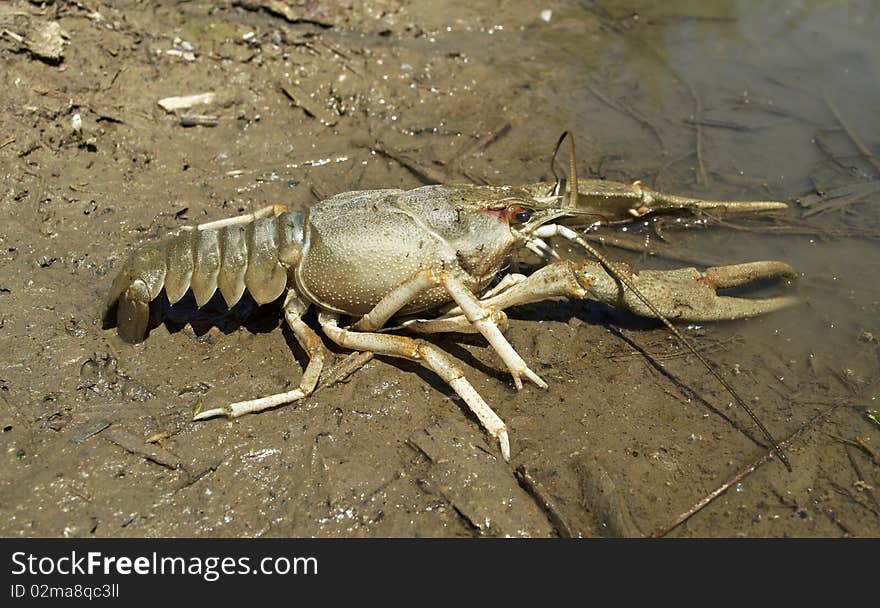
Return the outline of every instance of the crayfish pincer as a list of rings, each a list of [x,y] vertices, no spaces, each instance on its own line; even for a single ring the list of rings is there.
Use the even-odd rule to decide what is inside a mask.
[[[323,334],[341,347],[414,360],[436,373],[460,396],[509,460],[510,452],[507,426],[473,387],[453,358],[427,340],[381,330],[391,318],[408,317],[395,323],[421,335],[443,332],[480,332],[499,355],[520,389],[524,380],[544,388],[548,384],[530,368],[505,337],[506,308],[549,298],[590,298],[664,320],[693,321],[736,319],[775,311],[794,302],[793,298],[747,299],[718,296],[715,291],[761,279],[794,276],[791,268],[782,262],[756,262],[716,268],[633,272],[619,263],[562,260],[545,240],[557,236],[591,249],[570,225],[600,216],[612,222],[670,210],[711,209],[727,213],[784,208],[784,203],[709,201],[665,195],[642,186],[573,179],[567,193],[551,182],[512,187],[459,185],[346,192],[319,202],[306,211],[289,211],[277,205],[250,214],[185,229],[133,251],[115,279],[107,303],[110,314],[115,308],[119,335],[129,343],[144,340],[148,329],[149,305],[164,289],[171,304],[191,289],[200,307],[219,289],[229,307],[237,303],[246,289],[259,305],[283,296],[285,321],[310,359],[297,389],[199,411],[195,420],[221,415],[235,417],[302,399],[314,391],[328,354],[320,336],[301,317],[314,305]],[[544,258],[546,264],[530,275],[503,274],[512,251],[524,246]]]

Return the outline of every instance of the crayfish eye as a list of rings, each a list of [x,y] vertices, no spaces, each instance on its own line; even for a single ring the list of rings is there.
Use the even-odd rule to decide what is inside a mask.
[[[519,206],[512,206],[508,208],[509,218],[518,223],[524,224],[530,220],[533,214],[533,210],[531,209]]]

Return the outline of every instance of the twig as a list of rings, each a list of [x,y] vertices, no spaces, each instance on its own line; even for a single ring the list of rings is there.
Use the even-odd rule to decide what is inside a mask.
[[[687,264],[694,264],[700,266],[717,266],[722,264],[721,260],[709,257],[690,254],[686,252],[678,253],[670,250],[669,246],[663,243],[655,243],[651,249],[647,247],[644,239],[637,240],[619,235],[595,235],[588,233],[583,236],[587,241],[614,248],[649,256],[658,259],[664,259]]]
[[[873,180],[866,182],[849,183],[845,185],[827,189],[822,188],[814,182],[813,191],[809,193],[796,198],[797,203],[804,208],[810,208],[831,202],[839,199],[846,198],[856,195],[870,196],[880,191],[880,180]]]
[[[186,114],[181,116],[180,121],[180,125],[184,127],[202,126],[209,127],[217,126],[219,123],[219,117],[199,114]]]
[[[455,163],[459,162],[464,158],[479,152],[484,152],[487,148],[503,138],[511,131],[513,125],[509,122],[505,122],[500,124],[497,128],[492,129],[486,139],[475,138],[471,143],[465,146],[460,150],[456,152],[452,162]]]
[[[825,103],[837,121],[840,126],[845,132],[862,155],[869,162],[880,172],[880,161],[867,147],[858,136],[848,125],[843,119],[834,103],[833,103],[827,91],[823,91]]]
[[[854,193],[853,195],[842,197],[832,200],[820,205],[817,205],[803,213],[801,217],[805,219],[832,211],[842,210],[852,205],[860,202],[871,195],[871,192]]]
[[[702,117],[702,103],[693,85],[663,56],[653,47],[645,43],[643,40],[637,39],[637,42],[679,81],[685,85],[694,103],[694,113],[692,119],[695,123],[696,135],[696,144],[695,148],[698,164],[698,183],[705,184],[709,183],[702,155],[702,129],[701,125]],[[619,29],[612,26],[612,30],[620,35],[621,33]]]
[[[0,31],[0,36],[5,36],[9,38],[13,41],[19,44],[25,44],[25,38],[7,29],[3,29],[5,30]]]
[[[79,426],[73,434],[72,439],[75,442],[81,442],[105,430],[110,427],[112,423],[107,420],[99,418],[94,418]]]
[[[863,487],[868,496],[871,500],[875,507],[874,511],[875,515],[880,515],[880,505],[872,487],[865,482],[866,478],[856,460],[852,452],[852,448],[848,445],[844,445],[844,449],[847,455],[849,461],[856,475],[858,482],[865,484]]]
[[[198,105],[211,105],[215,100],[217,95],[213,92],[206,92],[204,93],[194,94],[183,96],[179,96],[169,97],[158,100],[157,104],[167,112],[172,113],[179,110],[189,109]]]
[[[0,145],[0,149],[2,149],[16,141],[16,137],[11,137],[11,138],[1,144]]]
[[[770,450],[760,458],[746,467],[679,516],[669,524],[657,529],[651,536],[655,538],[662,538],[674,529],[685,522],[733,486],[741,481],[766,462],[774,458],[774,450]],[[787,439],[781,442],[782,447],[791,443],[820,422],[827,418],[835,411],[842,406],[837,404],[818,414],[806,422]]]
[[[535,501],[545,514],[558,533],[561,538],[572,538],[573,534],[570,528],[560,515],[555,503],[541,482],[535,479],[531,472],[524,465],[520,465],[515,472],[515,476],[521,486]]]
[[[591,84],[587,84],[586,89],[601,101],[613,109],[630,117],[649,129],[655,137],[660,145],[662,155],[666,157],[667,151],[664,142],[657,128],[643,116],[625,104],[617,102],[609,98]]]
[[[302,109],[306,115],[319,121],[322,125],[330,127],[334,126],[338,121],[321,108],[304,100],[309,97],[296,86],[292,84],[287,85],[283,83],[279,83],[280,90],[292,103],[294,106]]]
[[[343,381],[362,367],[373,358],[373,352],[351,352],[345,359],[322,375],[319,381],[319,385],[315,390],[313,394]]]
[[[698,183],[706,185],[709,183],[702,155],[702,104],[695,90],[690,82],[680,77],[690,91],[695,103],[694,119],[696,132],[696,153],[698,164],[699,173],[698,177],[700,178]]]
[[[406,169],[425,185],[440,184],[448,181],[445,174],[421,163],[407,155],[388,149],[377,143],[366,143],[354,142],[356,146],[367,148],[380,155],[396,162]]]
[[[736,336],[723,340],[719,340],[715,343],[702,348],[699,350],[705,354],[717,352],[724,352],[728,350],[730,344],[742,341]],[[664,361],[686,357],[690,355],[690,351],[683,349],[679,349],[678,351],[665,354],[655,354],[651,356],[658,361]],[[643,354],[637,351],[623,353],[610,355],[608,358],[612,361],[616,362],[640,356]]]
[[[714,128],[726,129],[741,132],[752,132],[757,130],[757,128],[732,122],[708,119],[703,119],[689,118],[684,120],[685,123],[696,126],[699,125]]]
[[[880,466],[880,453],[863,439],[857,437],[856,440],[850,440],[840,436],[828,433],[828,436],[837,441],[861,450],[870,457],[875,465]]]
[[[142,457],[147,460],[172,470],[176,470],[184,468],[181,460],[178,456],[159,446],[155,446],[148,444],[138,437],[120,428],[112,427],[102,432],[101,436],[108,441],[122,448],[131,453]]]
[[[880,453],[866,442],[864,439],[856,437],[856,441],[857,445],[864,451],[870,455],[874,464],[880,467]]]
[[[869,228],[855,228],[851,227],[841,228],[828,227],[795,218],[773,218],[773,225],[751,225],[747,219],[741,219],[736,223],[724,220],[703,210],[701,213],[713,221],[713,225],[733,230],[761,234],[785,234],[814,236],[822,239],[855,237],[872,238],[880,238],[880,231]]]

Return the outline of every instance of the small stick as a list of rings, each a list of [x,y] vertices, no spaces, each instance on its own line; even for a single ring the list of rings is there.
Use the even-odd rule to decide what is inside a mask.
[[[12,137],[6,141],[1,144],[0,145],[0,149],[2,149],[16,141],[16,137]]]
[[[445,174],[421,163],[406,155],[386,148],[378,144],[362,145],[367,148],[378,154],[396,162],[406,169],[425,185],[440,184],[447,182]]]
[[[866,478],[856,460],[852,452],[852,447],[848,445],[844,444],[844,450],[859,482],[865,483]],[[871,486],[866,484],[865,490],[875,507],[875,514],[880,514],[880,504]]]
[[[485,140],[476,139],[456,153],[456,161],[480,151],[484,151],[489,147],[507,135],[512,130],[512,124],[509,122],[505,122],[497,128],[492,130],[489,135]]]
[[[771,449],[759,459],[753,462],[698,502],[692,507],[680,515],[671,523],[658,529],[652,534],[652,538],[662,538],[678,526],[684,523],[731,487],[744,479],[762,465],[774,457],[775,450]],[[837,404],[818,414],[806,422],[787,439],[781,442],[780,447],[790,444],[818,423],[829,416],[842,405]]]
[[[714,128],[727,129],[742,132],[751,132],[756,130],[754,127],[726,121],[704,119],[688,118],[683,122],[695,126],[699,125]]]
[[[25,44],[25,38],[16,34],[8,29],[3,29],[5,30],[0,31],[0,36],[4,36],[8,37],[15,42],[19,44]]]
[[[861,449],[870,455],[874,464],[880,466],[880,453],[866,442],[865,439],[857,437],[856,442]]]
[[[583,236],[588,242],[597,243],[604,246],[649,256],[658,259],[664,259],[682,263],[692,264],[706,267],[722,265],[722,261],[702,256],[690,255],[686,253],[681,254],[670,251],[671,247],[667,245],[655,243],[651,249],[646,246],[643,238],[641,242],[619,235],[595,235],[588,233]]]
[[[161,447],[148,444],[140,438],[119,427],[112,427],[103,432],[101,436],[108,441],[120,447],[133,454],[172,470],[184,468],[183,463],[178,456]]]
[[[561,538],[572,538],[573,534],[570,528],[560,515],[554,501],[546,490],[541,482],[535,479],[530,470],[525,467],[525,465],[520,465],[515,471],[515,477],[524,490],[533,498],[545,514],[550,522],[556,529]]]
[[[180,125],[184,127],[202,126],[209,127],[217,126],[219,123],[219,118],[216,116],[197,114],[186,114],[180,117]]]
[[[620,102],[616,102],[606,96],[594,86],[587,84],[586,87],[588,91],[605,104],[621,113],[631,117],[643,126],[647,127],[652,133],[660,145],[661,153],[664,157],[667,153],[665,144],[657,128],[643,116],[632,108]]]
[[[874,192],[861,192],[829,201],[823,204],[819,204],[809,209],[802,214],[801,218],[805,219],[832,211],[842,210],[849,206],[859,203],[869,196]]]
[[[702,104],[695,90],[689,81],[682,79],[690,91],[695,103],[694,125],[696,130],[696,153],[699,171],[699,183],[707,185],[709,182],[708,177],[703,160],[702,151]]]
[[[313,394],[343,381],[362,367],[373,358],[373,352],[351,352],[345,359],[322,375],[319,381],[319,386],[314,390]]]
[[[851,130],[840,114],[836,106],[831,99],[827,91],[823,91],[824,99],[827,106],[839,124],[843,129],[861,154],[880,172],[880,161],[867,147],[861,140],[855,132]]]
[[[880,453],[866,442],[863,438],[858,437],[854,440],[847,439],[843,437],[829,433],[828,436],[842,443],[862,450],[866,455],[870,456],[874,464],[880,466]]]

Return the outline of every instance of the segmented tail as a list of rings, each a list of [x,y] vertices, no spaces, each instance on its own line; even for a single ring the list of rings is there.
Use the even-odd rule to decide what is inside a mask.
[[[288,283],[288,269],[300,259],[306,213],[295,211],[282,213],[276,217],[259,218],[245,223],[235,223],[218,228],[184,229],[161,241],[143,246],[132,253],[113,282],[107,301],[107,309],[111,314],[116,306],[118,333],[126,342],[140,342],[145,338],[149,316],[149,305],[164,289],[171,304],[177,303],[191,288],[198,307],[207,303],[219,288],[229,308],[238,303],[246,288],[258,304],[270,303],[283,293]]]

